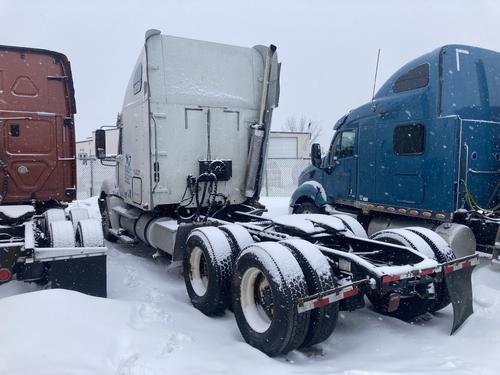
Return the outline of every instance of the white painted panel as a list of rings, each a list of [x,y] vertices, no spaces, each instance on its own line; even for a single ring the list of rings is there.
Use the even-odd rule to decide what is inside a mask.
[[[271,137],[269,143],[268,158],[273,159],[273,158],[277,159],[282,158],[298,158],[297,151],[298,150],[297,143],[297,137],[285,137],[275,138]]]

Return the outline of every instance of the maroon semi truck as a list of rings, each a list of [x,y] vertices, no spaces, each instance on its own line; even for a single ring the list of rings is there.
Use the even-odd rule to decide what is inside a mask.
[[[67,202],[75,199],[76,187],[76,171],[74,125],[74,116],[76,110],[70,64],[67,58],[62,54],[54,52],[15,47],[1,46],[0,51],[0,118],[2,129],[2,136],[0,140],[0,158],[4,172],[0,200],[4,203],[23,203],[33,201],[49,205],[53,202]]]
[[[22,47],[0,46],[0,263],[0,285],[14,279],[46,283],[50,286],[77,290],[95,295],[106,296],[106,261],[102,235],[99,222],[90,218],[86,209],[78,207],[66,212],[67,203],[76,198],[75,117],[76,109],[70,63],[65,55],[51,51]]]

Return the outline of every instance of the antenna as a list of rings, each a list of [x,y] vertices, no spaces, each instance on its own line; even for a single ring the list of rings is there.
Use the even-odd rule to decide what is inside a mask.
[[[374,100],[376,85],[378,69],[379,64],[380,52],[380,47],[378,50],[376,66],[374,80],[372,95],[371,104],[372,102],[372,111],[375,111],[376,109],[375,105],[374,104]]]

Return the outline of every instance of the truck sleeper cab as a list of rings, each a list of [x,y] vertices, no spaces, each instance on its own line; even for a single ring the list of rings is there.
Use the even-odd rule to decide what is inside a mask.
[[[271,219],[262,217],[263,207],[258,202],[262,170],[265,159],[272,111],[277,105],[279,68],[274,46],[244,48],[166,36],[152,29],[146,33],[145,46],[128,87],[122,113],[118,123],[121,134],[121,144],[117,158],[106,156],[104,131],[96,132],[96,150],[101,159],[116,160],[117,180],[104,183],[99,201],[104,231],[108,239],[130,242],[141,241],[181,262],[186,289],[193,306],[208,316],[222,314],[231,305],[240,331],[246,342],[269,355],[277,355],[322,342],[334,331],[339,309],[352,310],[364,306],[364,295],[368,296],[380,312],[405,319],[430,311],[438,311],[452,302],[454,309],[453,332],[472,314],[471,271],[478,261],[475,255],[457,259],[441,238],[424,240],[422,232],[403,231],[415,241],[392,245],[383,240],[391,236],[382,234],[378,240],[369,239],[360,224],[347,215],[287,215]]]
[[[76,197],[76,169],[74,127],[74,116],[76,109],[70,63],[65,55],[56,52],[22,47],[0,46],[0,123],[1,127],[0,146],[0,166],[3,171],[0,203],[23,203],[35,200],[40,202],[59,201],[68,202]]]
[[[106,255],[101,226],[98,220],[91,219],[86,209],[81,207],[71,209],[68,216],[63,209],[76,197],[76,169],[74,116],[76,109],[70,63],[66,56],[58,52],[24,47],[0,46],[0,255],[0,285],[15,279],[46,285],[55,288],[64,288],[99,296],[106,296]]]
[[[418,223],[437,230],[447,239],[455,243],[455,251],[467,253],[467,248],[474,247],[476,239],[478,250],[494,252],[498,238],[498,226],[491,218],[498,217],[500,198],[500,53],[470,46],[448,45],[437,49],[408,63],[393,75],[378,91],[373,101],[350,112],[335,124],[335,135],[326,156],[316,165],[306,168],[299,178],[299,186],[293,195],[289,206],[297,213],[305,209],[323,211],[329,206],[354,213],[366,224],[370,234],[384,228]]]

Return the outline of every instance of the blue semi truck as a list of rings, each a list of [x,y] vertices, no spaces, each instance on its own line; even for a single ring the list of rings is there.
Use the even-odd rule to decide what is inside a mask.
[[[333,138],[329,149],[323,158],[318,144],[313,144],[311,153],[312,165],[305,169],[299,177],[299,184],[290,201],[291,210],[295,213],[328,212],[339,211],[351,213],[364,225],[370,235],[381,230],[416,225],[428,227],[445,238],[458,255],[465,255],[476,250],[493,254],[493,260],[498,258],[500,240],[500,53],[480,48],[462,45],[446,45],[411,61],[391,76],[379,90],[371,102],[351,111],[335,124]]]

